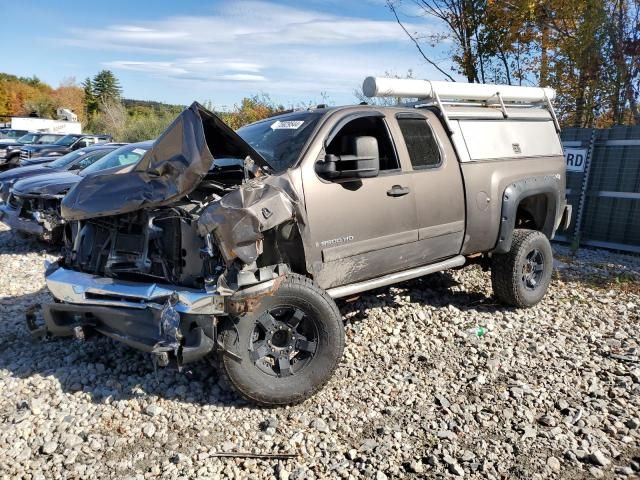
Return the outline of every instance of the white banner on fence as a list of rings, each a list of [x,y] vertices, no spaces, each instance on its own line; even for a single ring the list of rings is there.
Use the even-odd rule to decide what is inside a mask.
[[[584,172],[587,154],[587,148],[564,148],[564,152],[566,163],[567,171],[574,172]]]

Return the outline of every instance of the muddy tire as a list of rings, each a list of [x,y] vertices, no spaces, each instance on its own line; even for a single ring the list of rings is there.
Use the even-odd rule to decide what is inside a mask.
[[[494,254],[492,258],[491,275],[493,291],[497,299],[510,306],[525,308],[537,304],[544,296],[551,281],[553,262],[552,250],[548,238],[542,233],[534,230],[516,229],[513,233],[513,240],[510,251],[505,254]]]
[[[341,315],[333,299],[309,279],[298,275],[289,274],[274,295],[264,297],[252,312],[234,319],[234,325],[227,326],[222,333],[225,350],[229,352],[222,355],[221,365],[224,375],[236,391],[251,402],[265,406],[275,406],[298,403],[310,397],[324,386],[331,377],[342,356],[345,339]]]

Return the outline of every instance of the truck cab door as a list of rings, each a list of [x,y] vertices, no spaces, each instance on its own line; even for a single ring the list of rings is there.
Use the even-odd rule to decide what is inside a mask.
[[[439,119],[431,111],[423,110],[396,114],[393,132],[400,155],[403,160],[408,159],[410,164],[406,168],[410,169],[409,175],[415,188],[415,195],[418,231],[418,244],[424,254],[424,264],[456,255],[460,252],[464,238],[465,228],[465,195],[460,167],[455,152]]]
[[[411,247],[418,239],[418,233],[414,191],[411,173],[402,169],[385,117],[382,113],[368,109],[361,112],[341,113],[341,117],[335,119],[329,132],[324,134],[322,151],[312,162],[322,161],[326,154],[341,155],[354,154],[348,150],[351,138],[363,136],[375,137],[378,143],[380,163],[378,176],[345,182],[333,181],[323,178],[312,168],[306,168],[302,176],[312,255],[315,260],[312,267],[315,280],[323,289],[373,278],[406,268],[413,260],[410,253]]]

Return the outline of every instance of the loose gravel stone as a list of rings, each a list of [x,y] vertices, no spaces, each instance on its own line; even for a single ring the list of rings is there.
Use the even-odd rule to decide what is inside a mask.
[[[414,461],[409,464],[409,470],[410,472],[420,474],[424,472],[424,467],[422,463],[423,462]]]
[[[145,410],[146,414],[152,417],[154,417],[161,414],[163,410],[162,408],[156,405],[149,405]]]
[[[300,405],[268,410],[251,406],[234,394],[207,361],[191,365],[183,372],[154,368],[148,356],[102,336],[82,342],[67,339],[31,340],[24,324],[25,311],[51,300],[43,282],[44,260],[54,261],[58,253],[43,245],[18,239],[0,226],[0,470],[2,478],[151,478],[356,479],[429,478],[609,478],[613,475],[633,477],[639,469],[640,376],[639,355],[640,258],[598,250],[580,250],[574,257],[566,247],[554,245],[557,262],[552,285],[544,301],[530,309],[517,310],[500,306],[492,297],[489,274],[476,266],[435,275],[366,293],[353,301],[339,302],[347,338],[344,358],[331,381],[317,395]],[[296,453],[296,458],[284,460],[214,457],[214,455],[240,453]],[[467,332],[483,326],[487,333],[480,338]]]
[[[557,458],[553,457],[549,457],[547,460],[547,465],[554,471],[560,471],[561,467],[560,461]]]
[[[53,441],[47,441],[42,447],[42,453],[49,455],[54,453],[56,450],[58,446],[57,442]]]
[[[150,423],[146,423],[143,427],[143,432],[145,436],[150,438],[153,437],[156,432],[156,428],[154,424]]]
[[[608,466],[611,462],[601,451],[597,450],[591,454],[589,458],[590,461],[595,465],[601,466],[604,467]]]

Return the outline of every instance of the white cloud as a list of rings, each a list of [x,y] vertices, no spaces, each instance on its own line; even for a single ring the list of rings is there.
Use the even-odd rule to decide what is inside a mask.
[[[114,61],[112,62],[106,62],[105,65],[112,68],[118,69],[152,73],[179,74],[187,74],[188,70],[179,67],[175,64],[171,62],[138,61]]]
[[[221,75],[218,79],[227,81],[258,82],[266,81],[268,79],[261,75],[243,74],[227,74],[225,75]]]
[[[369,74],[380,74],[388,70],[402,73],[423,63],[402,30],[391,17],[388,21],[348,17],[261,1],[234,1],[223,4],[213,15],[168,17],[164,19],[107,26],[103,28],[73,28],[64,42],[79,46],[112,52],[117,57],[105,63],[109,68],[133,71],[155,76],[200,83],[213,90],[219,82],[243,82],[246,88],[264,89],[275,94],[317,95],[320,91],[349,93]],[[429,23],[409,24],[411,30],[430,31]],[[268,87],[263,86],[266,81],[271,82]]]

